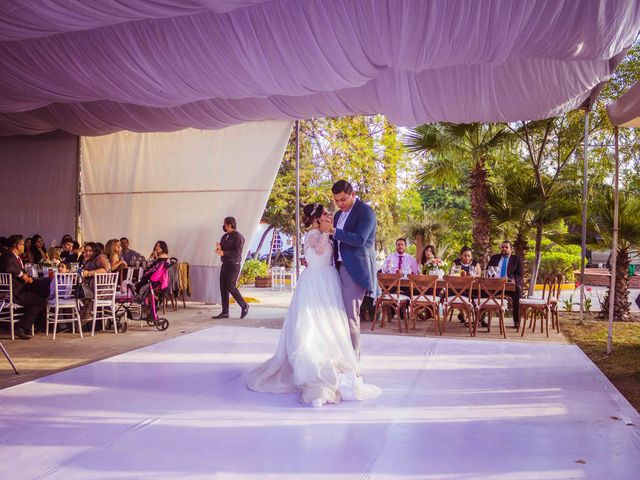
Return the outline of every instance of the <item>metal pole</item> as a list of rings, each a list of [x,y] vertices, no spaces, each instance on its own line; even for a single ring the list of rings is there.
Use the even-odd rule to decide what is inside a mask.
[[[584,123],[584,147],[583,170],[583,195],[582,216],[581,249],[581,272],[580,295],[580,309],[579,318],[582,323],[584,316],[584,294],[585,272],[586,248],[587,218],[588,175],[588,135],[590,107],[585,110]]]
[[[299,165],[300,167],[299,152],[299,139],[300,133],[299,122],[297,119],[295,123],[296,135],[296,203],[295,201],[296,208],[295,212],[296,232],[295,265],[295,270],[296,284],[299,277],[300,259],[300,245],[301,241],[300,224],[300,172]]]
[[[619,131],[617,126],[614,127],[615,145],[614,149],[615,161],[614,186],[614,208],[613,229],[611,251],[611,271],[609,297],[609,318],[608,327],[607,348],[606,352],[609,356],[612,352],[612,338],[614,314],[614,305],[616,281],[616,270],[617,254],[618,232],[619,198]]]

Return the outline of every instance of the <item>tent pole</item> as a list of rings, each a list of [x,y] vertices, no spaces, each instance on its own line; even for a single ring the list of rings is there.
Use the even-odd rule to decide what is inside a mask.
[[[301,240],[300,227],[300,174],[299,143],[300,129],[299,122],[297,119],[295,123],[296,135],[296,201],[295,203],[296,207],[295,214],[296,230],[295,267],[294,272],[296,280],[299,278],[300,258],[300,244]]]
[[[81,217],[81,203],[82,199],[81,178],[81,137],[77,136],[76,163],[76,188],[75,211],[74,228],[75,226],[75,238],[82,246]]]
[[[584,317],[584,294],[585,272],[586,250],[587,216],[588,177],[588,148],[589,122],[590,106],[585,110],[584,123],[584,147],[583,170],[583,194],[582,217],[581,246],[581,271],[580,294],[580,309],[579,318],[582,323]]]
[[[619,205],[619,131],[618,126],[614,127],[615,148],[614,152],[615,158],[614,189],[614,213],[611,252],[611,271],[609,295],[609,309],[607,347],[606,352],[609,356],[612,352],[612,336],[614,315],[616,278],[617,249],[618,241],[618,227]]]

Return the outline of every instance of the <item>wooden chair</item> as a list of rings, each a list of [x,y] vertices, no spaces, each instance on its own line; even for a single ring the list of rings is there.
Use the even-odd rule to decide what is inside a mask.
[[[438,275],[417,275],[409,274],[408,278],[410,282],[410,292],[409,315],[412,321],[412,329],[416,330],[416,323],[417,315],[424,310],[430,312],[435,323],[435,328],[438,335],[442,334],[440,323],[440,316],[439,311],[440,299],[437,293],[437,287]]]
[[[551,319],[552,323],[552,329],[555,328],[557,333],[560,334],[559,328],[558,307],[562,284],[564,280],[564,274],[556,274],[556,286],[555,295],[552,295],[549,302]]]
[[[496,311],[499,318],[500,332],[506,340],[506,330],[504,320],[504,314],[506,309],[504,292],[507,278],[476,278],[475,281],[477,289],[477,298],[475,306],[475,316],[474,331],[473,335],[476,336],[478,325],[482,319],[483,315],[488,314],[488,319],[487,324],[489,333],[491,328],[491,314]]]
[[[523,337],[527,327],[526,322],[529,316],[529,326],[534,332],[536,325],[537,319],[540,318],[541,328],[541,334],[544,330],[546,325],[546,336],[549,337],[549,317],[551,317],[551,300],[554,299],[557,305],[557,294],[558,280],[556,275],[549,275],[544,278],[542,297],[524,298],[520,300],[520,307],[522,322],[522,328],[521,337]]]
[[[467,276],[448,276],[444,276],[445,286],[444,309],[444,315],[442,329],[443,334],[446,329],[447,316],[450,322],[455,310],[462,314],[469,328],[470,336],[474,335],[473,325],[474,321],[474,309],[472,301],[472,291],[475,277]]]
[[[408,332],[407,313],[407,307],[410,301],[409,297],[400,293],[400,281],[403,276],[399,272],[395,274],[388,274],[378,273],[377,278],[378,285],[381,293],[375,300],[375,311],[371,330],[374,331],[379,312],[382,312],[381,327],[384,328],[388,314],[388,310],[392,310],[394,314],[404,312],[405,314],[404,322],[406,331]],[[399,318],[399,330],[402,334],[402,320]]]

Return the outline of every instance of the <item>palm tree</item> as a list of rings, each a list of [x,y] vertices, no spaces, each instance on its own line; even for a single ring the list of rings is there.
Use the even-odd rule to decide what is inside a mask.
[[[487,196],[489,215],[493,226],[501,231],[504,238],[508,238],[509,233],[514,233],[514,249],[517,255],[524,257],[527,244],[527,238],[533,227],[533,211],[532,206],[536,205],[539,199],[539,192],[534,181],[530,176],[522,175],[505,175],[498,185],[492,185]]]
[[[512,138],[512,134],[504,125],[479,123],[463,124],[444,123],[438,123],[421,125],[410,131],[405,138],[405,147],[410,151],[416,153],[430,153],[426,158],[423,172],[418,180],[424,185],[446,185],[454,188],[464,183],[469,186],[471,209],[473,224],[472,230],[473,246],[477,257],[486,262],[489,258],[491,246],[490,235],[490,220],[487,207],[487,199],[489,188],[488,162],[493,151]]]
[[[640,249],[640,200],[637,196],[626,195],[621,192],[619,198],[618,241],[616,265],[616,282],[614,294],[614,320],[629,320],[630,304],[628,300],[629,292],[629,267],[631,255],[639,253]],[[612,236],[614,207],[613,192],[608,188],[603,195],[595,201],[588,223],[588,228],[602,239],[602,243],[610,248],[612,247]],[[607,292],[603,299],[600,316],[605,319],[608,315],[610,292]]]
[[[500,185],[495,185],[490,188],[488,199],[488,210],[493,223],[497,227],[501,226],[515,230],[515,238],[514,247],[517,254],[523,256],[527,245],[528,236],[535,231],[535,254],[529,281],[529,293],[533,292],[537,278],[541,259],[542,243],[542,237],[562,221],[579,213],[579,206],[571,200],[570,188],[567,184],[556,183],[545,191],[541,191],[535,178],[531,175],[525,175],[526,171],[522,171],[519,175],[504,175]]]
[[[404,229],[409,237],[414,239],[416,246],[416,259],[420,264],[423,248],[430,244],[435,244],[438,236],[443,232],[446,227],[446,222],[442,211],[438,209],[426,208],[422,212],[419,218],[410,219],[406,224]]]
[[[628,320],[630,311],[629,294],[629,267],[631,256],[640,252],[640,202],[640,198],[621,192],[619,197],[618,242],[616,266],[616,282],[614,294],[614,320],[619,321]],[[612,239],[614,208],[613,191],[608,187],[601,195],[595,198],[588,212],[587,227],[589,244],[593,247],[598,246],[612,247]],[[605,319],[608,315],[610,294],[608,290],[602,300],[600,316]],[[563,240],[580,245],[580,234],[562,235]],[[576,226],[581,227],[580,219],[576,218]]]

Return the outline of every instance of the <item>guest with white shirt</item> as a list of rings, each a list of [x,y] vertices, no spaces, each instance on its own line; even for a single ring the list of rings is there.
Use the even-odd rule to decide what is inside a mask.
[[[406,254],[406,238],[398,238],[396,241],[396,252],[388,256],[384,263],[382,271],[385,273],[393,273],[400,272],[404,276],[407,274],[419,274],[419,267],[415,258],[411,255]]]

